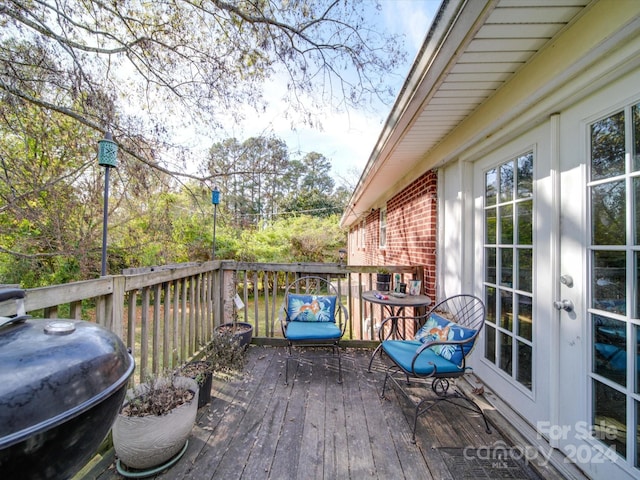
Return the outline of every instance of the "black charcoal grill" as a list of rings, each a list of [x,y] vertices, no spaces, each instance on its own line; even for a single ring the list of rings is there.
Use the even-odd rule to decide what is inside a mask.
[[[119,337],[102,327],[85,321],[53,319],[30,319],[24,312],[23,302],[25,291],[18,289],[0,289],[0,302],[15,300],[17,316],[0,317],[0,479],[63,479],[72,477],[94,454],[110,429],[124,398],[128,381],[134,369],[134,361]]]

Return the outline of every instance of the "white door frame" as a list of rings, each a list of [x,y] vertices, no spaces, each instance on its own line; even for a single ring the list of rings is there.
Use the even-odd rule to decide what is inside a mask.
[[[533,192],[534,197],[533,234],[533,344],[532,387],[530,391],[486,359],[484,339],[480,342],[474,355],[474,371],[496,393],[534,427],[538,421],[549,421],[551,391],[552,369],[550,364],[552,340],[547,332],[556,322],[557,313],[548,299],[554,295],[553,282],[548,280],[554,275],[551,262],[553,246],[549,240],[552,236],[552,224],[549,210],[553,202],[553,184],[550,174],[551,156],[549,150],[549,126],[545,123],[477,160],[474,165],[474,195],[475,227],[474,231],[475,257],[475,283],[477,295],[483,297],[484,252],[484,175],[487,170],[512,159],[528,151],[533,151],[534,165],[534,175]]]

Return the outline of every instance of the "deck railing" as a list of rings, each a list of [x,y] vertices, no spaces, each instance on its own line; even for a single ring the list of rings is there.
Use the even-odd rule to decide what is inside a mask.
[[[136,359],[138,381],[150,373],[174,368],[187,360],[198,356],[198,352],[212,337],[217,326],[237,319],[254,326],[253,338],[256,343],[278,343],[282,338],[279,322],[279,315],[285,286],[298,276],[317,275],[329,278],[338,288],[349,311],[349,322],[346,328],[345,342],[353,346],[370,344],[376,337],[375,325],[383,319],[383,311],[361,301],[361,292],[375,288],[376,266],[345,266],[334,264],[276,264],[223,261],[213,261],[126,270],[122,275],[107,276],[97,279],[39,288],[28,289],[24,307],[33,317],[50,318],[69,318],[93,321],[109,329],[122,338]],[[389,269],[402,275],[403,281],[415,278],[422,279],[423,267],[396,266]],[[0,316],[15,314],[15,306],[9,302],[0,305]],[[238,309],[234,300],[237,294],[245,307]]]

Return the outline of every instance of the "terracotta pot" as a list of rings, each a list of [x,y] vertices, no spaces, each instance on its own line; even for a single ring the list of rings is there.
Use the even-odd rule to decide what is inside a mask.
[[[191,401],[176,408],[166,415],[158,416],[130,417],[118,414],[112,429],[115,452],[120,461],[130,468],[137,469],[147,469],[164,464],[178,453],[184,446],[194,425],[197,412],[198,398],[198,386],[196,380],[186,377],[178,377],[175,381],[195,392],[195,396]]]

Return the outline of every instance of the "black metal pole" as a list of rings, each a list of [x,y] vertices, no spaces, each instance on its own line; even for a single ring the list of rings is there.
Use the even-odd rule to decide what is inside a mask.
[[[101,272],[101,276],[106,276],[106,269],[107,247],[107,235],[108,213],[109,184],[110,171],[110,167],[107,166],[105,169],[105,178],[104,199],[103,222],[102,254]]]
[[[213,241],[212,256],[212,260],[216,259],[215,258],[216,242],[216,231],[217,211],[217,204],[214,204],[214,212],[213,233]]]

